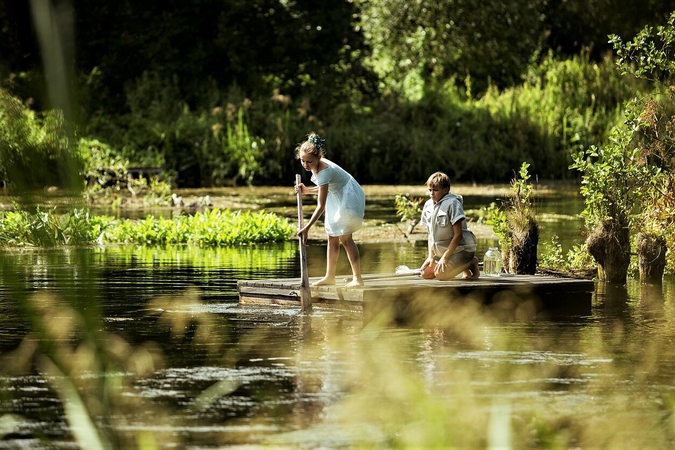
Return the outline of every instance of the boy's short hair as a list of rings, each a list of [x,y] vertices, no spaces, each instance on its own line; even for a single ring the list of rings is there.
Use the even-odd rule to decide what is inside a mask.
[[[451,186],[450,179],[445,173],[441,172],[436,172],[429,177],[426,183],[427,187],[441,189],[450,189]]]

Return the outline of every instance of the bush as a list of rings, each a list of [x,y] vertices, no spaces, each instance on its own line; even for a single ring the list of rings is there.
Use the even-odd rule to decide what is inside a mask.
[[[22,190],[31,190],[54,186],[80,189],[80,180],[81,164],[73,139],[69,137],[62,113],[58,109],[39,114],[22,104],[19,100],[0,87],[0,180],[9,184],[12,188]]]
[[[177,81],[147,74],[128,87],[126,93],[129,112],[121,117],[100,117],[90,123],[89,132],[108,142],[134,164],[153,162],[176,171],[179,186],[219,186],[231,184],[289,184],[299,167],[293,156],[295,146],[312,130],[327,138],[327,156],[353,174],[361,183],[378,184],[416,183],[438,170],[443,170],[456,182],[506,182],[523,161],[529,162],[532,172],[541,178],[562,179],[578,176],[568,169],[573,154],[606,141],[610,129],[621,120],[621,102],[644,85],[625,81],[609,59],[601,63],[590,62],[586,54],[562,61],[549,54],[540,64],[532,64],[523,83],[518,86],[500,91],[493,86],[479,99],[471,98],[469,86],[463,91],[452,79],[443,85],[428,87],[415,102],[388,94],[375,100],[346,97],[342,102],[310,97],[292,98],[275,88],[270,92],[246,93],[234,85],[223,91],[208,83],[200,104],[190,106],[182,100]]]
[[[171,180],[166,174],[132,177],[128,170],[130,162],[121,156],[108,145],[97,140],[87,139],[81,139],[79,143],[79,152],[84,164],[83,174],[85,182],[84,195],[90,204],[104,202],[114,206],[131,202],[138,198],[143,198],[143,205],[168,205],[171,200]]]

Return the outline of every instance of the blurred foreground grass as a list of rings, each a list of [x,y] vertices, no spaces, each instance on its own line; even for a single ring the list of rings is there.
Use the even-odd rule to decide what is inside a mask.
[[[210,313],[197,288],[155,297],[144,306],[148,325],[162,330],[161,339],[140,341],[109,329],[93,283],[88,283],[94,269],[84,255],[74,251],[65,269],[80,277],[79,293],[69,292],[70,282],[64,281],[57,294],[47,289],[32,289],[27,276],[18,274],[7,257],[0,260],[2,288],[13,293],[11,301],[27,325],[16,346],[0,354],[3,384],[13,376],[30,373],[45,381],[59,401],[73,441],[80,449],[128,449],[253,447],[272,448],[469,448],[474,449],[669,448],[674,440],[672,372],[667,361],[675,360],[668,323],[662,333],[641,338],[617,322],[608,321],[598,326],[531,321],[528,317],[528,305],[506,298],[498,305],[484,306],[480,298],[457,298],[450,304],[425,298],[411,299],[407,324],[394,326],[394,312],[385,308],[364,323],[360,315],[319,312],[307,315],[281,310],[271,315],[250,313],[254,320],[238,324],[237,336],[222,331],[233,330],[222,315]],[[138,394],[139,388],[167,368],[172,346],[194,354],[204,368],[222,368],[226,375],[245,368],[256,371],[254,361],[268,361],[278,370],[266,373],[286,380],[274,389],[253,386],[247,377],[225,376],[166,404]],[[276,409],[253,408],[244,416],[233,416],[227,405],[239,401],[247,384],[260,404],[277,401]],[[0,438],[9,443],[21,423],[20,409],[0,415]],[[195,422],[214,429],[206,438],[195,430]],[[50,448],[49,437],[42,436],[44,448]],[[285,336],[288,342],[274,341]]]

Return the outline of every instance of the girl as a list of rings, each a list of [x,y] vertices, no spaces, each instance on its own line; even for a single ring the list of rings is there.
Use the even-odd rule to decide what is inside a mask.
[[[309,229],[325,211],[325,229],[328,236],[326,275],[312,285],[315,286],[335,284],[335,275],[341,242],[345,249],[352,269],[353,277],[346,287],[363,286],[363,280],[360,267],[360,255],[352,236],[353,232],[361,228],[365,210],[365,194],[358,182],[347,172],[331,161],[325,158],[325,139],[312,132],[305,141],[295,149],[295,155],[305,170],[312,172],[311,180],[317,187],[307,187],[302,183],[295,186],[295,193],[318,195],[317,206],[309,221],[298,233],[303,242],[306,242]]]

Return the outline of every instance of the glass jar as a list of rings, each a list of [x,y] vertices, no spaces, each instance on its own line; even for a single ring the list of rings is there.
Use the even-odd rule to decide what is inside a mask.
[[[483,269],[484,275],[489,276],[499,276],[502,271],[502,256],[498,248],[499,247],[490,247],[484,256]]]

